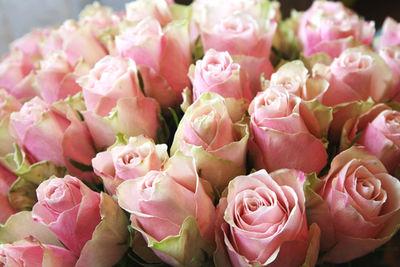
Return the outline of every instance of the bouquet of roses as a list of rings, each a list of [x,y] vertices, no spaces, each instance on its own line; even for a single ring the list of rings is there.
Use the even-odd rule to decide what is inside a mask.
[[[265,0],[197,0],[189,6],[177,5],[171,0],[138,0],[127,4],[122,13],[95,3],[86,7],[77,21],[69,20],[59,26],[33,30],[10,45],[10,49],[0,62],[0,266],[191,266],[313,266],[354,261],[363,264],[398,263],[400,216],[400,25],[390,17],[384,23],[381,36],[376,39],[374,22],[364,20],[340,2],[316,1],[304,12],[293,11],[289,18],[282,20],[278,2]]]

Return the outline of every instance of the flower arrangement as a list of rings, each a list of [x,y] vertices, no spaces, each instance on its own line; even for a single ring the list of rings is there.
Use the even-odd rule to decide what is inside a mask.
[[[79,267],[138,266],[331,266],[348,262],[358,266],[399,263],[400,191],[400,23],[387,17],[380,37],[375,37],[374,21],[366,21],[340,2],[316,1],[304,12],[293,11],[289,18],[282,20],[278,2],[266,0],[195,1],[189,6],[179,5],[170,0],[138,0],[127,4],[123,13],[95,3],[84,8],[78,21],[68,20],[59,26],[33,30],[10,45],[10,49],[0,62],[0,266],[75,266]]]

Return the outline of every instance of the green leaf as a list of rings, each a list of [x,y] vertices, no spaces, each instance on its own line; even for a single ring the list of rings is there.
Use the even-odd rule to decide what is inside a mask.
[[[144,96],[145,95],[147,94],[145,94],[144,85],[143,78],[140,72],[138,70],[137,74],[140,88]]]
[[[358,133],[357,134],[355,137],[352,141],[349,147],[349,148],[353,146],[363,134],[365,132],[363,131],[362,131]]]
[[[178,117],[176,112],[172,107],[168,107],[168,109],[172,115],[173,119],[175,123],[175,126],[178,127],[180,119]]]

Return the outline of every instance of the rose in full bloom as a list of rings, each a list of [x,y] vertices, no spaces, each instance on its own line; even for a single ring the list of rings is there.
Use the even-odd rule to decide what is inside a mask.
[[[82,182],[76,178],[71,176],[66,176],[63,178],[51,178],[41,183],[37,190],[37,195],[38,201],[33,208],[32,212],[32,216],[34,220],[45,225],[58,237],[60,241],[76,255],[79,259],[76,266],[111,266],[117,262],[123,255],[127,247],[125,243],[127,236],[127,218],[112,198],[103,193],[100,194],[91,190]]]
[[[131,214],[132,227],[141,233],[149,246],[162,260],[173,266],[187,266],[194,264],[193,259],[203,260],[204,252],[209,252],[214,239],[214,231],[215,209],[202,181],[197,174],[195,164],[192,158],[184,156],[178,153],[169,160],[164,171],[151,171],[142,177],[125,181],[118,188],[117,193],[119,205]]]
[[[344,6],[342,2],[324,1],[315,1],[309,9],[301,16],[298,31],[298,36],[303,46],[303,51],[306,56],[310,56],[316,53],[323,52],[327,53],[332,57],[338,57],[342,51],[355,45],[354,40],[367,45],[371,43],[375,33],[375,26],[373,21],[365,21],[359,17],[356,13]]]
[[[10,131],[20,147],[21,147],[36,161],[44,161],[51,160],[55,165],[62,166],[66,166],[73,173],[75,173],[81,177],[89,180],[93,179],[93,173],[89,172],[83,172],[75,167],[70,161],[72,160],[85,165],[91,165],[91,160],[95,155],[95,149],[92,144],[92,139],[86,127],[80,119],[78,115],[67,102],[58,102],[53,105],[48,104],[36,96],[32,100],[25,102],[20,111],[12,113],[10,117]]]
[[[216,266],[301,266],[306,260],[306,256],[309,260],[308,266],[314,266],[318,257],[320,232],[318,226],[314,224],[309,229],[307,225],[305,202],[303,187],[305,177],[304,173],[294,170],[284,169],[268,174],[264,169],[246,176],[239,176],[230,182],[224,195],[220,200],[217,209],[218,218],[216,222],[217,232],[217,249]]]
[[[230,55],[234,56],[243,69],[247,72],[250,82],[253,97],[260,88],[260,76],[264,73],[265,78],[269,78],[273,70],[269,57],[272,44],[272,39],[276,30],[277,24],[274,20],[263,20],[262,24],[249,14],[244,12],[240,12],[221,19],[218,23],[212,24],[202,25],[201,32],[202,43],[205,51],[212,49],[219,51],[228,51]]]
[[[399,228],[400,216],[400,181],[387,173],[386,169],[378,159],[362,147],[354,146],[339,154],[333,159],[329,173],[320,180],[314,176],[308,176],[308,186],[305,190],[308,203],[312,203],[307,209],[307,217],[310,223],[317,222],[321,229],[321,249],[324,253],[321,260],[336,263],[346,262],[369,253],[389,240]]]
[[[11,244],[5,244],[0,247],[0,263],[3,266],[24,267],[27,266],[51,266],[70,267],[74,267],[78,258],[70,251],[62,247],[51,245],[42,244],[35,240],[31,240],[27,238],[26,240],[22,240],[15,242]]]
[[[251,119],[250,125],[252,134],[252,139],[250,150],[253,151],[256,169],[260,169],[264,168],[268,171],[272,171],[283,168],[291,168],[301,170],[307,173],[312,172],[318,172],[326,165],[327,154],[321,137],[326,136],[331,118],[331,110],[316,102],[310,106],[307,106],[313,102],[304,102],[298,97],[289,93],[283,86],[272,86],[261,92],[255,97],[250,105],[249,112]],[[321,108],[321,113],[318,118],[313,109],[318,110],[317,106]]]
[[[172,21],[172,16],[171,12],[169,8],[170,3],[166,0],[137,0],[126,4],[126,20],[134,22],[140,21],[148,17],[156,18],[163,27]]]
[[[329,67],[322,64],[315,64],[313,71],[327,79],[329,83],[329,87],[322,97],[322,103],[329,106],[333,106],[353,101],[366,100],[370,97],[376,102],[382,102],[387,100],[392,79],[392,73],[389,67],[379,55],[363,45],[359,47],[346,49],[337,59],[336,57]]]
[[[19,99],[25,100],[33,97],[39,95],[39,93],[33,84],[34,82],[34,67],[33,63],[28,56],[21,51],[17,50],[12,52],[0,60],[0,89],[6,89],[8,93]]]
[[[80,86],[76,83],[76,79],[80,76],[85,74],[89,71],[90,67],[82,62],[74,66],[69,65],[66,54],[62,51],[54,51],[47,54],[45,59],[40,62],[40,69],[37,70],[36,77],[37,85],[39,89],[41,97],[48,103],[51,104],[61,99],[64,99],[68,96],[74,95],[82,90]]]
[[[321,77],[310,76],[307,69],[302,61],[296,60],[287,63],[281,66],[276,72],[271,75],[271,79],[264,87],[275,86],[283,86],[288,92],[297,96],[305,100],[309,100],[320,99],[321,97],[327,89],[329,85],[328,81]]]
[[[106,151],[98,153],[92,161],[93,168],[96,174],[101,177],[108,193],[112,194],[116,194],[116,188],[125,180],[137,178],[143,176],[148,172],[152,170],[160,171],[162,167],[168,158],[167,145],[164,144],[156,145],[153,140],[142,135],[135,137],[130,137],[129,139],[117,140],[117,143],[111,147]]]
[[[144,96],[140,88],[137,70],[135,62],[130,59],[123,58],[119,56],[107,56],[102,59],[90,70],[89,74],[80,78],[77,82],[83,87],[83,93],[87,111],[83,112],[84,117],[97,148],[102,149],[109,147],[115,142],[115,134],[122,133],[131,136],[144,134],[152,138],[156,137],[159,124],[158,113],[160,108],[158,104],[154,99]]]
[[[187,74],[191,61],[191,50],[189,38],[189,29],[188,22],[183,20],[175,20],[162,28],[159,21],[154,18],[149,17],[142,20],[133,27],[129,27],[115,38],[116,49],[121,56],[129,58],[135,61],[139,68],[140,73],[143,79],[144,91],[147,96],[155,98],[164,107],[173,106],[179,104],[182,99],[181,93],[186,87],[190,87],[190,81]],[[173,69],[170,65],[173,64]]]
[[[341,142],[341,150],[346,149],[354,141],[363,146],[378,158],[383,163],[390,174],[395,175],[400,169],[400,111],[391,110],[386,106],[381,104],[373,107],[371,109],[357,117],[349,120],[345,123],[342,131]]]
[[[11,215],[17,212],[17,210],[11,206],[11,205],[8,198],[9,190],[13,182],[17,179],[16,175],[15,175],[6,169],[0,164],[0,224],[4,224]]]
[[[238,63],[234,63],[228,52],[218,52],[214,49],[210,49],[204,55],[203,59],[197,61],[195,65],[191,65],[188,73],[193,85],[193,101],[197,100],[202,93],[209,92],[217,93],[225,98],[231,98],[240,99],[245,98],[250,100],[250,91],[246,73],[243,71]]]
[[[392,83],[391,88],[389,94],[389,99],[393,100],[393,99],[399,102],[400,100],[400,46],[389,46],[387,47],[383,47],[379,49],[379,54],[390,68],[392,71]]]
[[[171,156],[178,151],[182,151],[186,155],[194,157],[197,166],[201,171],[201,177],[207,180],[218,190],[222,191],[231,179],[237,176],[245,173],[247,142],[249,134],[247,124],[234,119],[237,115],[233,114],[238,112],[237,107],[230,109],[226,104],[225,100],[219,95],[207,92],[201,95],[200,98],[187,109],[177,129],[171,149]]]
[[[382,27],[382,31],[381,35],[379,39],[379,43],[378,43],[380,48],[388,46],[396,46],[400,45],[400,25],[397,21],[390,17],[387,17],[384,22]]]

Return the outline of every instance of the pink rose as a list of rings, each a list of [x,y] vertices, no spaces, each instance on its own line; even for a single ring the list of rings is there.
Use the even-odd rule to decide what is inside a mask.
[[[273,86],[258,94],[250,105],[249,112],[251,119],[250,125],[252,134],[252,145],[251,149],[254,153],[255,165],[258,170],[264,168],[268,171],[272,171],[283,168],[291,168],[301,170],[307,173],[312,172],[318,172],[325,166],[327,159],[327,155],[322,139],[322,131],[327,132],[331,118],[331,114],[329,110],[321,114],[321,120],[326,123],[325,130],[319,125],[317,117],[307,105],[298,97],[289,93],[284,87],[278,86]]]
[[[69,65],[66,54],[62,51],[54,51],[47,54],[45,59],[40,62],[40,68],[37,72],[36,79],[42,98],[48,103],[53,103],[60,99],[64,99],[68,96],[74,95],[82,90],[80,86],[76,83],[76,79],[91,68],[83,63],[78,64],[76,67]]]
[[[211,200],[207,194],[202,182],[197,174],[195,165],[192,158],[177,154],[168,161],[165,171],[151,171],[142,177],[125,181],[118,188],[117,193],[119,205],[131,214],[131,220],[133,228],[141,233],[149,246],[161,259],[174,266],[188,266],[196,255],[202,257],[200,247],[208,251],[214,239],[214,229],[215,209]],[[186,242],[172,250],[168,246],[176,246],[177,242]],[[209,245],[203,247],[205,241]],[[163,241],[170,243],[164,245]],[[187,239],[188,235],[192,238]]]
[[[389,98],[398,101],[400,101],[400,46],[387,46],[389,47],[384,47],[380,48],[378,52],[380,56],[381,56],[392,71],[392,85],[389,94]]]
[[[41,45],[42,56],[46,56],[50,52],[54,50],[61,50],[65,52],[67,56],[68,62],[71,66],[75,66],[81,57],[88,65],[92,66],[107,54],[104,47],[102,45],[92,34],[89,28],[81,27],[73,20],[67,20],[58,29],[54,29]]]
[[[166,25],[173,20],[171,12],[169,8],[170,3],[166,0],[138,0],[126,4],[126,18],[128,21],[137,22],[149,17],[155,18],[162,26]]]
[[[328,69],[324,65],[318,64],[314,66],[314,71],[329,81],[329,87],[322,97],[322,103],[329,106],[333,106],[344,103],[362,100],[367,100],[370,96],[376,102],[382,102],[387,100],[390,88],[390,84],[392,79],[392,74],[390,69],[379,55],[370,50],[367,47],[362,46],[353,48],[345,50],[337,59],[336,57]]]
[[[11,206],[11,205],[8,198],[9,190],[14,181],[17,179],[17,176],[12,173],[6,169],[0,164],[0,224],[5,224],[8,218],[13,214],[17,212],[17,210]]]
[[[119,261],[127,248],[126,239],[128,234],[127,229],[128,220],[123,212],[111,197],[103,193],[100,194],[91,190],[82,182],[76,178],[68,175],[63,178],[51,178],[41,183],[36,190],[38,201],[34,206],[32,212],[32,216],[34,220],[41,223],[46,226],[58,237],[60,241],[74,253],[74,255],[79,256],[77,267],[90,266],[112,266]]]
[[[36,62],[38,60],[42,59],[42,56],[40,47],[40,43],[43,39],[47,38],[50,33],[50,29],[46,28],[41,28],[43,29],[38,28],[40,29],[33,29],[30,33],[26,34],[20,38],[19,38],[12,42],[10,46],[12,51],[18,50],[22,51],[32,62]]]
[[[2,88],[6,89],[9,93],[19,99],[25,100],[33,97],[39,94],[35,88],[33,84],[34,80],[34,66],[32,61],[21,51],[14,51],[0,60],[0,89]]]
[[[311,7],[302,15],[299,23],[298,36],[302,44],[305,55],[310,56],[316,53],[323,52],[327,53],[332,57],[338,57],[344,49],[354,46],[354,40],[369,46],[375,34],[374,21],[367,22],[359,18],[357,14],[344,6],[342,2],[322,1],[315,1]]]
[[[397,21],[390,17],[387,17],[384,22],[382,28],[382,32],[381,36],[379,40],[379,47],[392,46],[396,46],[400,45],[400,25]]]
[[[189,29],[186,21],[177,20],[172,22],[162,29],[160,24],[155,18],[146,18],[141,21],[135,26],[127,29],[115,38],[116,48],[120,54],[124,57],[130,58],[135,61],[139,68],[140,73],[143,79],[144,89],[146,96],[155,98],[164,107],[172,106],[180,103],[182,99],[181,94],[185,87],[190,87],[190,81],[187,75],[191,60],[191,49],[189,39]],[[172,69],[171,62],[175,62]]]
[[[201,93],[210,92],[217,93],[223,97],[239,99],[245,98],[250,100],[250,91],[246,73],[243,71],[238,63],[234,63],[228,52],[218,52],[213,49],[209,49],[206,53],[202,60],[198,60],[195,66],[191,65],[189,72],[189,76],[191,79],[193,86],[193,101],[200,97]]]
[[[399,228],[400,208],[400,184],[399,180],[388,174],[382,163],[374,156],[368,153],[366,149],[355,146],[337,155],[333,160],[328,174],[320,180],[314,176],[308,177],[307,202],[314,203],[307,208],[307,217],[310,222],[317,222],[321,229],[321,251],[325,252],[321,260],[336,263],[342,263],[362,256],[372,251],[389,240]]]
[[[89,74],[80,78],[78,82],[82,87],[87,111],[83,112],[84,117],[97,148],[102,149],[110,146],[114,143],[116,133],[122,133],[131,136],[143,134],[153,138],[156,137],[159,124],[158,113],[160,108],[158,103],[153,99],[148,97],[144,97],[140,88],[138,75],[135,62],[130,59],[120,57],[106,56],[96,64]]]
[[[0,145],[1,143],[0,150],[0,158],[5,156],[8,154],[13,152],[14,150],[13,144],[15,141],[8,129],[9,125],[9,117],[12,112],[17,112],[21,108],[21,104],[11,95],[7,93],[4,89],[0,89]]]
[[[231,179],[237,176],[245,173],[245,168],[248,133],[248,127],[246,123],[233,120],[234,112],[239,112],[236,105],[231,111],[227,105],[225,99],[218,95],[207,92],[201,95],[186,111],[177,129],[171,149],[171,156],[177,151],[181,151],[186,155],[194,157],[198,168],[201,169],[201,176],[209,182],[216,188],[221,191],[223,190]]]
[[[67,102],[60,102],[51,106],[36,96],[32,100],[25,102],[20,111],[12,113],[10,117],[10,129],[18,144],[32,156],[37,161],[44,161],[49,160],[59,166],[66,166],[69,170],[83,178],[91,180],[94,175],[90,172],[82,172],[73,165],[70,160],[86,165],[91,165],[91,160],[95,155],[95,150],[92,144],[91,136],[83,123],[80,119],[77,114]]]
[[[296,60],[287,63],[281,66],[276,72],[271,75],[271,79],[266,85],[266,87],[273,86],[283,86],[288,92],[297,96],[305,100],[309,100],[320,99],[321,97],[328,88],[329,84],[323,77],[315,76],[310,76],[307,69],[302,61]]]
[[[308,266],[314,266],[318,256],[320,230],[315,224],[309,230],[307,224],[305,202],[303,187],[305,176],[303,172],[285,169],[268,174],[264,169],[246,176],[239,176],[230,182],[226,193],[220,200],[217,210],[218,218],[216,223],[217,231],[217,266],[301,266],[307,258],[311,259]],[[229,257],[230,261],[225,259]]]
[[[112,194],[112,195],[116,193],[116,189],[123,181],[140,177],[152,170],[160,171],[162,167],[168,158],[167,148],[166,144],[156,145],[153,140],[142,135],[135,137],[131,137],[127,140],[119,141],[107,151],[98,153],[92,161],[92,163],[95,173],[102,178],[103,182],[107,189],[108,193]]]
[[[42,244],[36,240],[27,238],[26,240],[21,240],[13,243],[0,246],[0,265],[5,266],[21,267],[30,266],[49,266],[72,267],[76,265],[77,257],[72,252],[62,247],[51,245]]]
[[[248,74],[250,82],[250,87],[253,95],[260,90],[260,76],[264,73],[265,78],[269,78],[273,70],[269,57],[272,44],[272,39],[278,24],[273,20],[268,19],[264,24],[259,23],[255,18],[248,14],[239,12],[225,18],[221,19],[218,23],[214,24],[203,25],[201,29],[201,38],[205,51],[212,49],[219,51],[226,51],[233,56],[237,56],[237,61]]]
[[[397,175],[400,168],[400,111],[390,110],[384,105],[377,105],[372,108],[358,117],[353,119],[351,119],[344,124],[342,135],[341,146],[342,150],[348,147],[358,135],[357,143],[362,145],[379,159],[383,163],[390,174]]]

